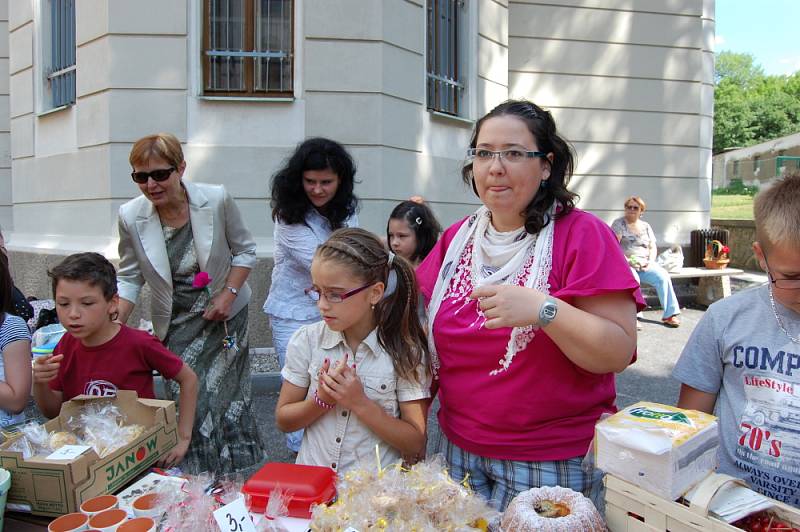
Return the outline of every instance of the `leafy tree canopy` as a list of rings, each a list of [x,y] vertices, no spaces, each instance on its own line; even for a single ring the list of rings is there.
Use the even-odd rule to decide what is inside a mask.
[[[748,146],[800,131],[800,72],[787,76],[765,75],[762,67],[756,63],[752,55],[725,51],[716,54],[715,73],[715,97],[714,152],[728,148]]]

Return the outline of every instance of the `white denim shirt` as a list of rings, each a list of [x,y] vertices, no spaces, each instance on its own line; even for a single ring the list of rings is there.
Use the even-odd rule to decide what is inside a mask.
[[[301,388],[308,388],[306,398],[312,400],[318,385],[317,374],[325,359],[329,359],[332,366],[349,352],[348,365],[355,363],[357,374],[363,385],[366,396],[382,406],[387,413],[396,418],[400,417],[399,403],[430,398],[430,378],[423,366],[418,369],[419,382],[399,377],[395,372],[391,357],[380,345],[377,338],[377,330],[373,330],[358,347],[354,359],[342,333],[331,331],[323,321],[300,328],[292,337],[287,348],[286,363],[281,373],[285,380]],[[400,461],[400,453],[385,443],[350,411],[337,405],[305,429],[302,444],[296,462],[300,464],[328,466],[338,472],[347,470],[363,460],[369,460],[375,464],[375,448],[378,443],[382,467]]]
[[[310,273],[311,262],[317,247],[328,239],[332,232],[329,221],[316,210],[311,208],[305,218],[305,223],[297,224],[286,224],[276,220],[274,227],[274,263],[269,294],[263,306],[263,312],[278,318],[298,320],[320,319],[316,303],[306,296],[304,290],[312,285]],[[358,217],[355,213],[344,222],[345,227],[358,227]]]

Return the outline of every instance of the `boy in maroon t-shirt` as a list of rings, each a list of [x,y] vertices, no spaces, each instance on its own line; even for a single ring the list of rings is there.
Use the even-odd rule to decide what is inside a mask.
[[[157,338],[143,331],[133,329],[114,321],[118,313],[119,297],[117,293],[116,273],[112,264],[101,255],[94,253],[77,253],[69,256],[50,271],[58,319],[67,331],[54,349],[54,355],[38,357],[33,365],[34,397],[41,412],[49,418],[57,417],[63,402],[81,394],[104,396],[115,396],[118,389],[137,391],[139,397],[154,398],[152,370],[157,370],[166,379],[176,380],[180,387],[178,432],[179,442],[161,461],[160,465],[170,467],[180,462],[188,450],[192,434],[197,399],[198,379],[193,370],[174,354],[165,348]]]

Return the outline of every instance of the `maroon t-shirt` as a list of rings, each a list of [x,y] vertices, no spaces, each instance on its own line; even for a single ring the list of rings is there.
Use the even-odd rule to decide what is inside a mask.
[[[122,325],[116,336],[102,345],[90,347],[83,345],[80,340],[66,332],[53,351],[54,355],[64,354],[57,377],[49,383],[51,389],[62,392],[65,401],[82,394],[98,396],[115,396],[118,389],[137,391],[139,397],[155,399],[152,370],[156,370],[166,379],[173,379],[183,366],[183,361],[163,345],[158,338],[148,333]]]

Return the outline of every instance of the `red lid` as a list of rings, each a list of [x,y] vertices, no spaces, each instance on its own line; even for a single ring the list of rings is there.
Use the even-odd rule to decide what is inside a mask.
[[[271,493],[276,487],[283,491],[291,493],[291,498],[288,504],[288,511],[290,517],[310,518],[310,508],[312,504],[323,504],[332,501],[336,493],[335,485],[337,473],[328,467],[283,463],[267,463],[249,479],[245,483],[242,492],[250,496],[251,511],[258,512],[264,512]]]

